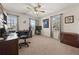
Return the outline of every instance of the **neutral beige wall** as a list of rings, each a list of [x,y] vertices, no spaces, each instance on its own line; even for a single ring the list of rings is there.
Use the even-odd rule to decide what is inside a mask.
[[[76,7],[68,9],[63,12],[63,27],[64,25],[63,29],[64,27],[64,32],[68,32],[79,33],[79,7]],[[64,21],[65,16],[69,16],[72,15],[74,16],[74,23],[70,24],[65,24]]]
[[[19,21],[19,30],[28,30],[29,28],[29,17],[28,17],[25,15],[20,15],[18,19]],[[25,20],[26,23],[24,23]]]
[[[63,14],[62,19],[62,26],[63,24],[62,28],[64,32],[68,32],[77,33],[79,34],[79,6],[71,6],[73,7],[69,7],[56,12],[44,17],[45,18],[42,18],[39,24],[39,25],[43,26],[43,19],[49,18],[50,21],[50,16],[52,16],[57,15],[62,13]],[[74,23],[70,24],[65,24],[64,21],[66,16],[72,16],[70,15],[74,15]],[[50,27],[48,28],[43,28],[42,26],[42,35],[44,35],[50,37]],[[49,24],[50,26],[50,22],[49,20]]]

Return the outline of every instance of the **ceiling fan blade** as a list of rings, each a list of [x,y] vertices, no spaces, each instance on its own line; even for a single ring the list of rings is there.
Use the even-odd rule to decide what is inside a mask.
[[[32,9],[30,7],[26,7],[28,9]]]
[[[32,10],[34,10],[34,6],[28,3],[27,5],[26,3],[26,8]]]
[[[45,13],[45,11],[41,11],[39,12]]]
[[[27,6],[34,8],[34,6],[29,3],[26,3]]]
[[[41,8],[41,6],[38,2],[37,7],[40,8]]]
[[[26,10],[32,11],[32,8],[28,7],[26,7]]]

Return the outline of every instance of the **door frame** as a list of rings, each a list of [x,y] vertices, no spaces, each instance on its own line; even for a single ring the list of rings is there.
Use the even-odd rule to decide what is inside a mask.
[[[50,16],[50,37],[55,39],[53,36],[52,25],[52,18],[55,16],[61,15],[60,16],[60,33],[62,32],[62,20],[63,14],[62,13],[57,15]],[[61,35],[60,35],[59,40],[60,40]]]

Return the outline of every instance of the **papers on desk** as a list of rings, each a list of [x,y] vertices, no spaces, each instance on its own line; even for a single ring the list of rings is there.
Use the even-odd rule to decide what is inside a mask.
[[[10,33],[6,40],[10,40],[17,39],[18,38],[17,33]]]
[[[4,40],[4,38],[0,38],[0,40]]]

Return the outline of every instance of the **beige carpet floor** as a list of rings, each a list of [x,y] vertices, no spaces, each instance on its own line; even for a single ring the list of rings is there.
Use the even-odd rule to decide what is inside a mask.
[[[72,55],[76,54],[74,55],[79,54],[79,48],[76,48],[62,43],[59,43],[61,42],[55,39],[50,38],[42,36],[38,36],[40,35],[36,36],[32,36],[34,37],[28,39],[28,41],[30,41],[31,42],[29,47],[27,48],[28,47],[23,47],[20,49],[19,50],[19,54],[22,55]]]

